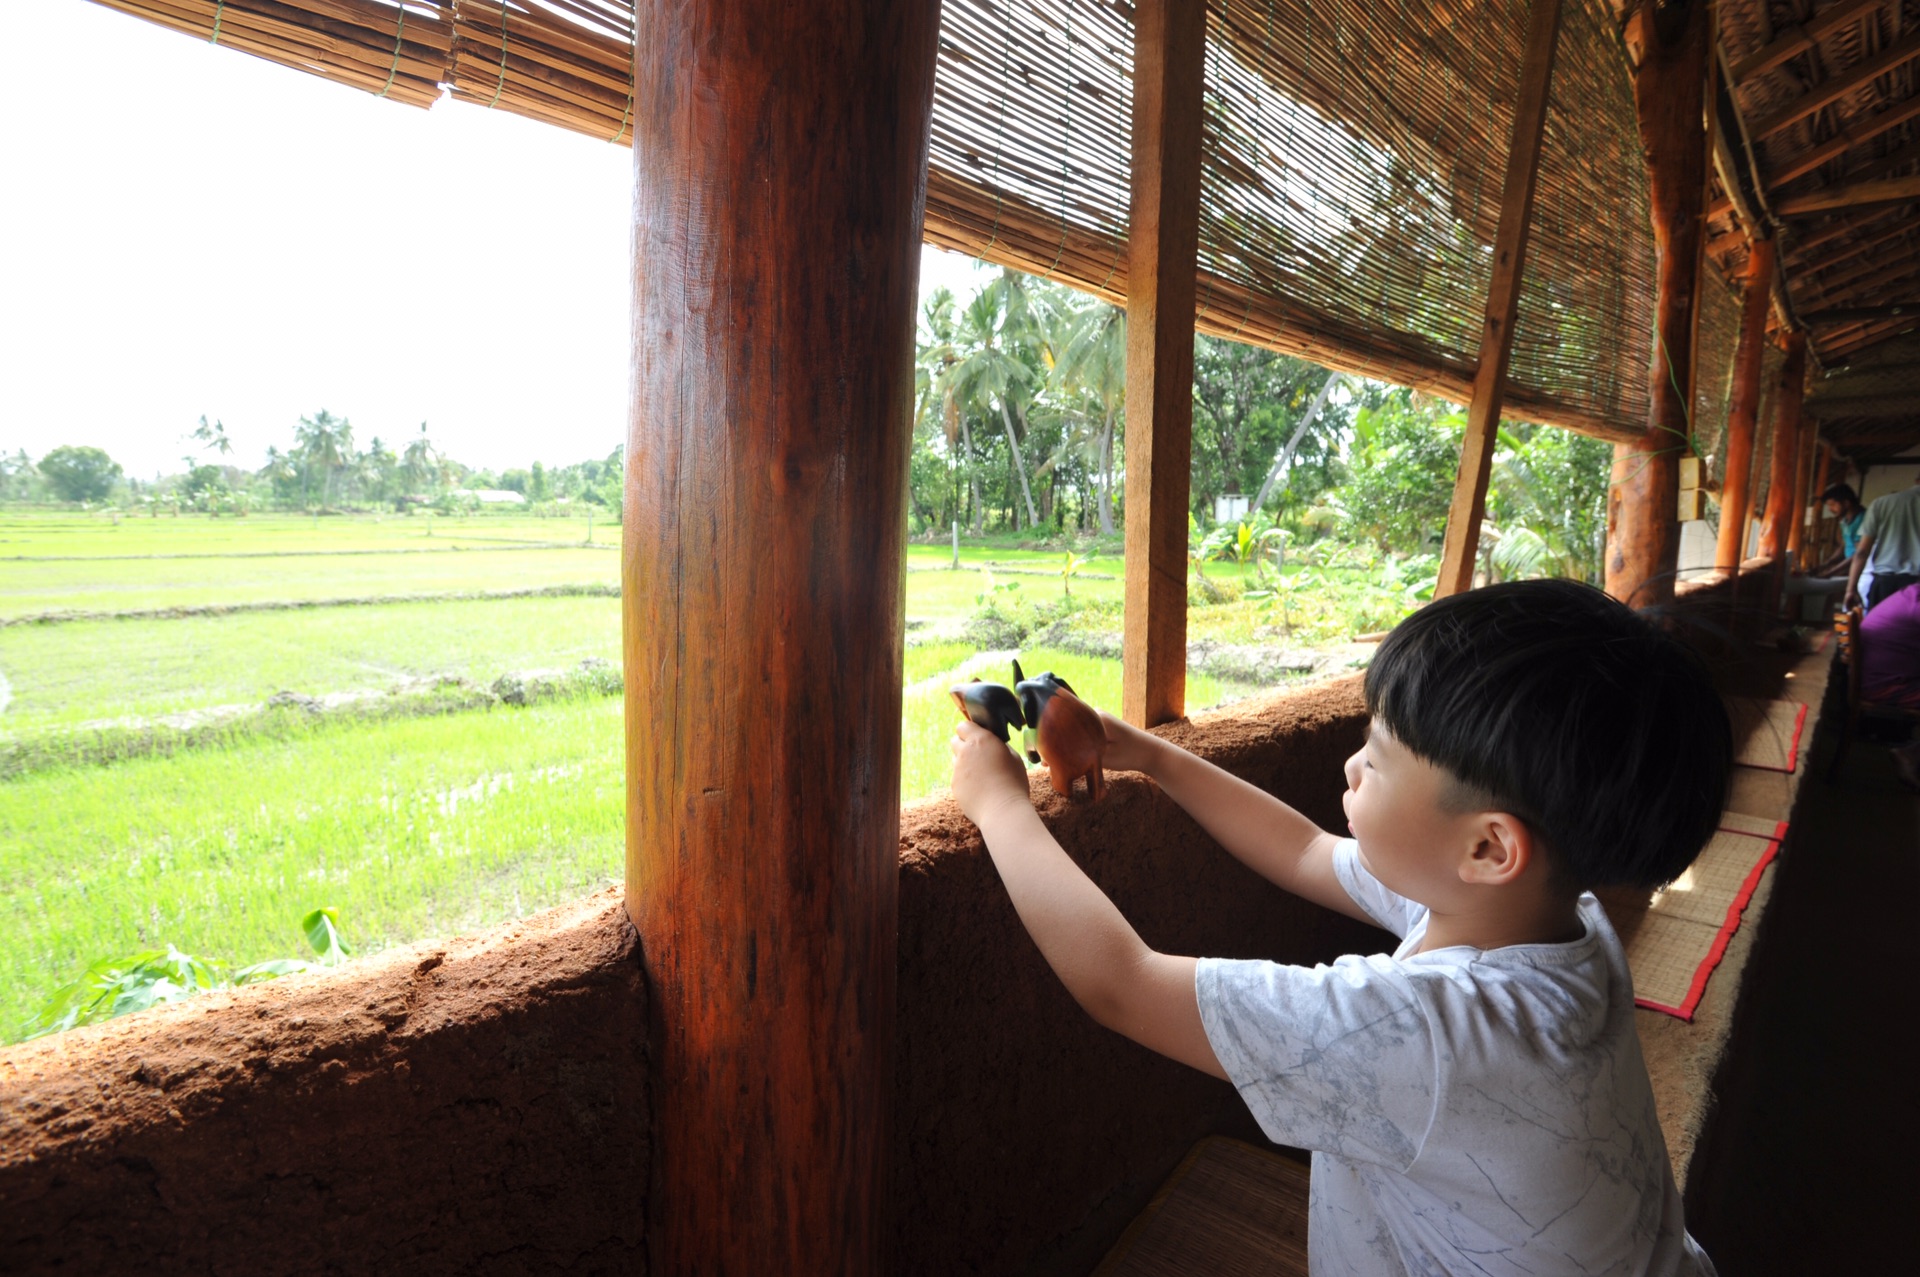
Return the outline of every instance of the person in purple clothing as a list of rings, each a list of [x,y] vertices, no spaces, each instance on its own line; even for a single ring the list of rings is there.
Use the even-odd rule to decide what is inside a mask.
[[[1881,600],[1861,621],[1859,635],[1862,696],[1868,700],[1920,711],[1920,582],[1906,586]],[[1893,749],[1895,767],[1908,787],[1920,789],[1920,740]]]

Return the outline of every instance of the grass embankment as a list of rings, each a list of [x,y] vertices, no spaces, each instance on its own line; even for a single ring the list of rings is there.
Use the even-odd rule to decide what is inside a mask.
[[[335,904],[358,952],[481,927],[564,901],[620,877],[624,824],[621,701],[607,698],[381,723],[323,725],[282,740],[241,741],[225,748],[22,776],[0,784],[0,894],[11,922],[0,933],[0,1039],[10,1040],[50,992],[96,959],[165,944],[239,963],[303,952],[295,921],[308,908]]]

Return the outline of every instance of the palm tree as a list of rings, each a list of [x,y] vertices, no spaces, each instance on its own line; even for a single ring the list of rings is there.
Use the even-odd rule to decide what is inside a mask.
[[[441,462],[427,435],[427,423],[422,421],[418,436],[407,445],[402,456],[402,469],[406,479],[409,493],[415,492],[429,480],[437,480],[441,471]]]
[[[973,465],[973,443],[967,415],[962,411],[954,370],[962,361],[953,294],[943,287],[930,296],[923,313],[924,339],[919,344],[921,394],[918,412],[922,421],[936,406],[950,456],[956,456],[967,475],[972,501],[972,533],[977,536],[983,531],[984,509],[978,475]]]
[[[1053,370],[1053,380],[1066,389],[1086,396],[1100,413],[1100,424],[1094,443],[1095,467],[1100,484],[1099,523],[1103,535],[1113,534],[1112,511],[1114,504],[1114,451],[1116,422],[1124,407],[1126,384],[1126,332],[1125,311],[1098,301],[1091,306],[1067,314],[1067,336]]]
[[[1022,388],[1036,381],[1035,373],[1022,356],[1024,347],[1032,347],[1033,313],[1023,284],[1013,271],[1004,271],[1001,277],[981,291],[961,314],[957,336],[963,355],[947,372],[950,386],[962,404],[990,412],[997,409],[1005,431],[1030,527],[1039,523],[1030,488],[1028,473],[1015,426],[1012,405]]]
[[[353,441],[351,424],[346,418],[336,418],[323,408],[314,418],[302,418],[295,430],[296,452],[308,465],[320,467],[325,475],[325,499],[327,504],[332,504],[335,477],[347,467],[353,456]]]

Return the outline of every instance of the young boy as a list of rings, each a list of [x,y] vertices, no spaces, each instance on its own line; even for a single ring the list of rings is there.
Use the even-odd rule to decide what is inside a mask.
[[[1713,1274],[1712,1265],[1687,1235],[1634,1025],[1633,992],[1621,945],[1589,887],[1660,884],[1681,874],[1719,823],[1730,765],[1731,735],[1724,709],[1691,653],[1597,589],[1539,580],[1488,587],[1431,603],[1387,637],[1365,677],[1369,736],[1346,764],[1348,839],[1323,831],[1272,796],[1153,736],[1106,717],[1108,768],[1144,771],[1241,861],[1284,889],[1402,936],[1393,955],[1349,956],[1313,968],[1154,953],[1038,821],[1020,763],[995,736],[965,721],[956,728],[954,795],[980,830],[1023,922],[1068,990],[1098,1022],[1170,1057],[1232,1081],[1272,1140],[1313,1150],[1310,1253],[1314,1274]]]

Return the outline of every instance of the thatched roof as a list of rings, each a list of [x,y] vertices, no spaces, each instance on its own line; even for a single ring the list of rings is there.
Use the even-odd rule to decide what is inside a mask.
[[[1722,66],[1730,91],[1722,119],[1733,145],[1738,191],[1721,194],[1709,210],[1710,251],[1728,278],[1744,268],[1747,220],[1779,237],[1785,297],[1795,322],[1809,329],[1811,349],[1821,368],[1806,404],[1844,453],[1869,462],[1920,446],[1920,386],[1891,372],[1920,358],[1912,333],[1920,330],[1920,0],[1720,0]]]
[[[1336,367],[1466,398],[1477,355],[1528,0],[1429,0],[1413,7],[1362,0],[1210,0],[1199,298],[1201,329],[1306,356]],[[1124,299],[1133,10],[1127,0],[948,0],[943,12],[925,232],[930,241],[1051,277],[1116,301]],[[1568,0],[1507,401],[1509,412],[1618,438],[1644,429],[1651,336],[1651,239],[1627,71],[1608,0]],[[452,96],[623,143],[631,139],[630,0],[179,0],[97,0],[199,37],[218,42],[413,105],[429,104],[442,84]]]

